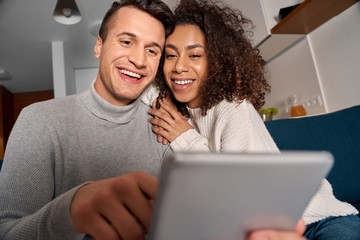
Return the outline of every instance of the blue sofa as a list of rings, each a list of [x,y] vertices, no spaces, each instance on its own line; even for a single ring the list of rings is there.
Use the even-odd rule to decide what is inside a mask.
[[[332,169],[327,177],[328,181],[332,184],[335,196],[340,200],[350,203],[360,211],[360,105],[341,110],[336,112],[321,115],[299,118],[282,119],[264,122],[280,150],[326,150],[333,154],[335,162]]]

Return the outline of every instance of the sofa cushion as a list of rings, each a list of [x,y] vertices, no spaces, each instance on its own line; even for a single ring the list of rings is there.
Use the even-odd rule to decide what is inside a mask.
[[[325,150],[332,153],[335,161],[334,165],[327,178],[332,185],[334,190],[334,195],[340,200],[352,203],[360,211],[360,106],[356,106],[345,109],[336,112],[315,116],[276,120],[265,122],[269,131],[280,150]]]

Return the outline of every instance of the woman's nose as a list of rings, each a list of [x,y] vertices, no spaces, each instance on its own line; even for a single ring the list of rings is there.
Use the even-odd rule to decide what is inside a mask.
[[[174,69],[177,73],[185,72],[189,70],[188,64],[187,60],[183,57],[179,57],[175,64]]]

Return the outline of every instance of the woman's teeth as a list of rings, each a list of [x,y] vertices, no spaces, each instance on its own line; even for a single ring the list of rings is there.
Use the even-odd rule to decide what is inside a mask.
[[[174,80],[175,84],[180,85],[182,85],[189,84],[193,82],[193,80]]]
[[[126,75],[140,79],[141,77],[141,75],[127,70],[122,70],[124,69],[120,70],[121,73]]]

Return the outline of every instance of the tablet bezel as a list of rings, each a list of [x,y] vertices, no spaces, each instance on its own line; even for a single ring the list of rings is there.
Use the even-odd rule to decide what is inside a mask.
[[[190,239],[213,240],[221,239],[232,240],[244,239],[249,231],[266,228],[271,229],[292,230],[295,226],[312,197],[316,192],[323,178],[327,175],[333,164],[333,156],[327,152],[318,152],[298,152],[266,153],[200,153],[188,152],[174,153],[165,160],[161,176],[150,232],[150,240],[179,240]]]

